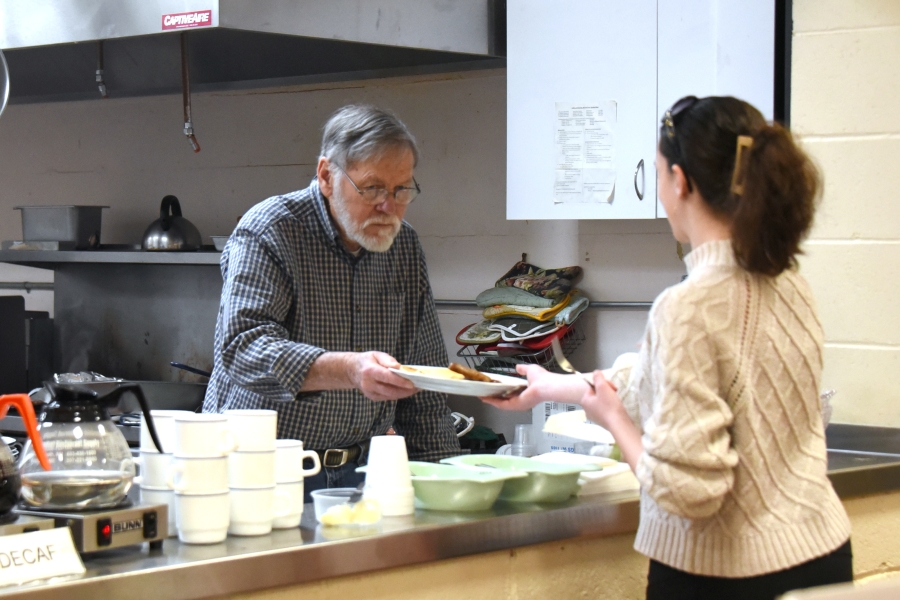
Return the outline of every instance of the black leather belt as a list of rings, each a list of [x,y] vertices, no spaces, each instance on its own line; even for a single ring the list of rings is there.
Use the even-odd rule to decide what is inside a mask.
[[[331,468],[341,467],[350,462],[356,462],[361,465],[364,464],[370,442],[367,440],[344,448],[331,448],[323,450],[314,450],[319,456],[322,467]]]

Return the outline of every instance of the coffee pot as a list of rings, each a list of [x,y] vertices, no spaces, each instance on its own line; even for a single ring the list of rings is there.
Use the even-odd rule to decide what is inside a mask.
[[[6,443],[0,442],[0,523],[10,522],[16,519],[16,515],[10,511],[19,501],[21,485],[19,473],[16,467],[13,455]],[[37,430],[36,418],[31,400],[27,394],[13,394],[0,396],[0,419],[5,417],[10,406],[17,409],[22,419],[27,433],[32,442],[35,456],[41,469],[48,470],[50,465]]]
[[[124,392],[130,391],[137,397],[154,444],[159,451],[163,452],[144,394],[138,384],[121,382],[59,383],[46,382],[51,398],[42,408],[37,426],[38,438],[43,445],[50,470],[43,465],[38,443],[28,442],[23,450],[19,464],[23,501],[30,507],[54,510],[88,510],[114,507],[123,502],[132,484],[135,473],[135,464],[126,440],[111,419],[108,409],[115,406]]]

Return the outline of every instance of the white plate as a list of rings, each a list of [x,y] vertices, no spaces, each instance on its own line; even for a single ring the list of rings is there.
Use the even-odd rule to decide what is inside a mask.
[[[497,382],[484,382],[461,379],[450,379],[445,375],[449,370],[442,367],[409,365],[417,371],[414,372],[391,368],[391,371],[413,382],[418,389],[461,395],[486,397],[503,395],[526,386],[526,381],[521,378],[495,374],[486,374]]]

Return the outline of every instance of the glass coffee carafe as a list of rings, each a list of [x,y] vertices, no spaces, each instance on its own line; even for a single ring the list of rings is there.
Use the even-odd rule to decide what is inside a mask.
[[[54,510],[87,510],[115,507],[124,501],[135,475],[135,464],[125,438],[112,421],[108,409],[116,405],[123,392],[131,390],[138,399],[155,446],[162,452],[145,398],[138,384],[115,382],[65,384],[46,383],[51,397],[40,413],[37,429],[49,462],[50,471],[42,468],[34,443],[26,444],[19,462],[23,501],[30,507]]]
[[[8,523],[16,520],[17,516],[12,510],[19,500],[21,486],[19,474],[12,453],[5,442],[0,442],[0,523]],[[33,442],[34,452],[39,466],[43,469],[49,469],[50,465],[43,448],[36,426],[36,419],[31,400],[27,394],[13,394],[0,396],[0,419],[4,418],[10,405],[15,407],[18,411],[29,437]]]

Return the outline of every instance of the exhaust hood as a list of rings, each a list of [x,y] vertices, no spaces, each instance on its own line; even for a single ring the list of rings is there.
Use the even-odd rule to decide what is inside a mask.
[[[110,97],[178,93],[181,89],[181,33],[188,33],[191,88],[196,91],[266,87],[408,74],[505,67],[505,0],[34,0],[0,0],[0,44],[10,68],[10,103],[101,98],[96,75],[99,60],[103,66],[103,83]]]

